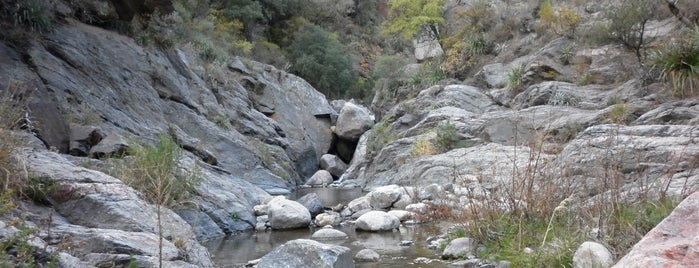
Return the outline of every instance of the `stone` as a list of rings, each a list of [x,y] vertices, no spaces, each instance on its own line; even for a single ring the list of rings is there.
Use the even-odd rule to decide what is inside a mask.
[[[410,212],[405,210],[391,210],[387,212],[388,214],[393,216],[399,219],[401,222],[409,219],[412,217],[413,213]]]
[[[466,257],[470,256],[475,254],[475,249],[476,245],[474,240],[470,238],[457,238],[449,242],[441,255],[442,259],[454,259]]]
[[[480,264],[481,261],[477,259],[471,259],[467,260],[460,260],[449,264],[447,267],[460,268],[477,268],[481,267]]]
[[[593,267],[606,268],[611,267],[614,263],[614,259],[610,251],[603,245],[596,242],[586,241],[579,246],[576,250],[573,257],[573,268],[580,268]]]
[[[440,185],[436,184],[431,184],[420,188],[418,198],[421,200],[435,200],[441,196],[442,195],[443,195],[444,190]]]
[[[631,248],[629,252],[616,263],[613,267],[617,268],[630,267],[696,267],[699,263],[699,225],[695,224],[699,221],[699,192],[695,192],[682,201],[669,215],[654,228],[645,235],[640,241]]]
[[[86,156],[90,153],[90,149],[97,144],[103,139],[105,135],[99,128],[92,126],[86,126],[71,124],[70,127],[70,133],[69,154],[76,156]]]
[[[428,205],[424,203],[414,203],[416,204],[411,204],[407,206],[406,206],[405,210],[413,213],[420,214],[426,214],[428,210]]]
[[[356,255],[354,257],[355,260],[359,262],[376,262],[380,260],[380,255],[375,251],[371,249],[363,249],[359,251],[358,251]]]
[[[384,209],[392,207],[394,203],[400,199],[405,192],[403,188],[397,185],[387,185],[373,189],[370,193],[366,195],[369,201],[370,206],[374,209]]]
[[[269,207],[270,206],[266,204],[262,204],[260,205],[255,205],[253,208],[253,209],[255,216],[257,216],[266,215],[268,211]]]
[[[121,156],[125,155],[129,147],[128,142],[117,134],[110,134],[105,137],[98,143],[90,149],[89,153],[90,157],[99,159],[106,158],[114,156]]]
[[[317,170],[305,183],[305,185],[312,186],[325,186],[330,184],[333,182],[333,178],[331,174],[331,173],[326,170]]]
[[[324,208],[322,204],[319,196],[315,193],[309,193],[297,199],[296,202],[300,203],[301,204],[308,209],[308,210],[311,214],[312,218],[319,214],[324,212]]]
[[[340,224],[342,220],[342,218],[339,214],[335,213],[329,213],[325,212],[327,213],[322,213],[317,215],[314,220],[315,225],[318,226],[335,226]]]
[[[273,229],[291,229],[307,227],[311,224],[311,215],[307,208],[301,204],[295,201],[289,200],[282,196],[274,197],[268,204],[269,206],[268,214],[272,230]]]
[[[338,156],[329,154],[324,154],[320,160],[320,168],[329,172],[334,176],[332,177],[339,178],[345,172],[347,168],[347,164],[341,160]]]
[[[342,139],[351,140],[358,140],[362,134],[371,128],[374,124],[374,119],[370,111],[365,107],[347,101],[340,112],[335,129],[335,134]]]
[[[327,240],[340,240],[347,239],[348,235],[345,233],[341,231],[335,229],[329,228],[331,229],[324,228],[317,231],[312,234],[311,239],[322,241]]]
[[[421,61],[432,58],[438,57],[444,54],[444,52],[441,46],[438,41],[434,38],[419,38],[413,40],[414,51],[414,55],[417,61]]]
[[[357,212],[362,210],[371,209],[371,207],[368,196],[363,196],[353,200],[348,203],[347,208],[351,213]]]
[[[305,239],[297,239],[286,242],[261,258],[260,262],[257,265],[258,268],[297,267],[315,267],[338,268],[351,268],[355,267],[352,257],[350,248],[334,245],[323,244],[316,241]]]
[[[399,219],[385,212],[381,211],[371,211],[364,214],[357,219],[355,225],[357,230],[372,231],[390,231],[399,227],[400,223]]]

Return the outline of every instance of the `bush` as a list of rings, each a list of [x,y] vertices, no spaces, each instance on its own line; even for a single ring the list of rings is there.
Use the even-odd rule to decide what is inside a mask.
[[[650,58],[651,66],[661,71],[661,79],[670,84],[670,89],[673,94],[680,96],[695,96],[699,88],[699,30],[695,30],[693,34],[689,37],[669,44],[653,53]]]
[[[623,0],[611,2],[604,12],[604,18],[608,21],[602,30],[605,39],[622,44],[627,48],[633,51],[640,62],[643,60],[643,50],[650,41],[645,34],[646,25],[653,17],[658,6],[657,1],[645,0]]]
[[[423,156],[435,155],[439,153],[438,149],[435,146],[430,140],[425,138],[421,138],[416,141],[413,145],[411,150],[410,155],[413,158],[417,158]]]
[[[574,37],[576,29],[582,21],[579,15],[572,10],[562,7],[559,8],[556,13],[550,0],[544,0],[539,7],[539,13],[538,13],[540,21],[539,25],[537,26],[537,30],[541,32],[550,32],[559,35],[563,35],[569,37]]]
[[[288,57],[292,64],[291,71],[307,80],[310,84],[330,98],[341,98],[352,88],[357,80],[357,75],[353,73],[351,59],[335,36],[329,32],[316,25],[306,25],[296,32],[293,40],[290,46],[286,48]]]
[[[522,83],[524,75],[525,65],[523,64],[521,65],[513,68],[508,72],[506,81],[512,95],[514,95],[518,94],[521,90]]]
[[[435,144],[438,151],[443,153],[451,150],[456,148],[458,144],[459,140],[459,136],[455,125],[449,122],[445,123],[436,128],[436,135]]]
[[[0,7],[5,13],[6,18],[11,19],[16,26],[22,26],[32,31],[41,32],[39,33],[50,31],[53,27],[54,17],[51,11],[49,1],[41,0],[5,0],[0,2]]]

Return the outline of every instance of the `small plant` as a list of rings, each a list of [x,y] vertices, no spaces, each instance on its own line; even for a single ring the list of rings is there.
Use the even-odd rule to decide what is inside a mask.
[[[583,86],[591,84],[593,82],[594,76],[590,73],[586,73],[582,75],[581,75],[576,79],[575,83],[580,86]]]
[[[439,153],[438,151],[430,140],[425,138],[419,138],[413,145],[410,153],[411,157],[416,158],[423,156],[435,155]]]
[[[617,104],[613,107],[608,116],[608,119],[610,123],[619,124],[624,124],[626,123],[631,112],[629,108],[626,104],[620,103],[622,104]]]
[[[54,19],[49,6],[50,2],[42,0],[22,0],[20,1],[14,1],[17,3],[1,3],[3,4],[7,4],[7,6],[0,5],[11,18],[16,26],[23,26],[29,29],[29,30],[41,33],[49,31],[53,28],[53,21]]]
[[[678,42],[672,42],[659,50],[653,53],[650,60],[652,67],[660,70],[661,74],[661,79],[669,84],[672,93],[679,96],[695,96],[699,91],[699,30],[695,30],[690,37],[683,39]]]
[[[508,72],[507,77],[507,84],[513,94],[514,95],[520,92],[523,80],[525,68],[524,64],[521,65],[513,68]]]
[[[459,135],[455,125],[449,122],[447,122],[437,127],[436,131],[436,135],[435,144],[437,150],[442,153],[449,151],[456,148],[458,144],[459,140]]]
[[[395,133],[393,133],[390,127],[387,123],[379,123],[372,128],[367,140],[367,151],[368,155],[372,156],[376,156],[386,145],[392,142],[396,139]]]
[[[541,32],[551,32],[559,35],[563,35],[569,37],[573,37],[578,26],[582,21],[579,15],[572,10],[561,7],[556,12],[550,0],[544,0],[539,7],[539,13],[538,13],[540,21],[537,30]]]

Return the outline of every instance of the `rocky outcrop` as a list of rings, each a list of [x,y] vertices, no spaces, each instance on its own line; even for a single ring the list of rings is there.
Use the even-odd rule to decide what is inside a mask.
[[[627,267],[693,267],[699,265],[699,253],[697,250],[699,243],[697,236],[699,233],[699,225],[695,224],[699,219],[699,193],[694,193],[688,197],[677,206],[670,215],[649,232],[620,260],[613,266],[618,268]]]
[[[312,240],[300,239],[287,242],[278,247],[271,252],[262,257],[256,267],[261,268],[292,267],[312,267],[335,268],[348,268],[355,267],[352,257],[350,249],[342,246],[323,244]]]

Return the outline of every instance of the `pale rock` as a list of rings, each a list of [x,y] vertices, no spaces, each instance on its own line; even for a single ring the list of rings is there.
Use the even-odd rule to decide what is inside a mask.
[[[358,230],[371,231],[390,231],[399,227],[400,223],[399,219],[382,211],[370,211],[358,218],[355,224]]]

